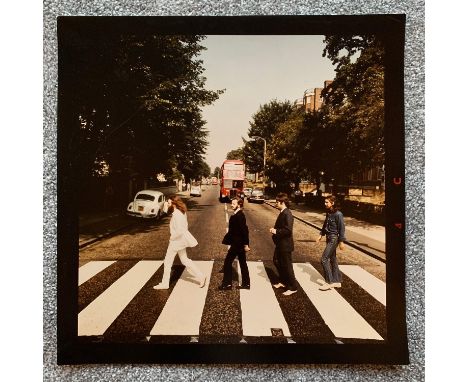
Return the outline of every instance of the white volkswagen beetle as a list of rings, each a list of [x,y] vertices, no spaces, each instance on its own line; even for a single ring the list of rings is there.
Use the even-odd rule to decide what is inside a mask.
[[[143,190],[138,192],[137,193],[133,201],[129,203],[126,211],[128,215],[145,218],[161,218],[164,213],[163,208],[164,202],[166,201],[166,197],[162,192],[154,190]]]

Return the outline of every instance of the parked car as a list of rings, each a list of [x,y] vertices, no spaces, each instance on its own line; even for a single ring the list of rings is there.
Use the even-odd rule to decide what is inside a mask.
[[[132,216],[144,218],[161,218],[164,213],[163,210],[163,206],[166,199],[165,195],[162,192],[154,190],[143,190],[136,193],[133,201],[128,204],[127,210],[127,214]]]
[[[301,202],[304,195],[302,191],[300,189],[296,189],[293,194],[294,196],[294,200],[296,204],[300,203]]]
[[[247,198],[249,202],[258,202],[263,203],[265,200],[264,194],[262,189],[256,188],[255,187],[252,191],[251,196]]]
[[[244,196],[248,198],[250,197],[252,192],[252,188],[244,188],[243,190]]]
[[[197,196],[201,197],[201,194],[202,190],[200,185],[192,185],[190,191],[190,196]]]

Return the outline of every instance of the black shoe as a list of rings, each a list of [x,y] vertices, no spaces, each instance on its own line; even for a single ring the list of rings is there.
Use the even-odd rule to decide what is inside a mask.
[[[232,285],[220,285],[218,288],[218,290],[230,290],[232,289]]]
[[[235,288],[240,289],[245,289],[250,290],[250,285],[248,284],[244,284],[246,285],[239,285]]]

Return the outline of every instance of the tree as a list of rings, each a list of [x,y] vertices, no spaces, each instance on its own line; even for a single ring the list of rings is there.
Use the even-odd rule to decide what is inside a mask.
[[[248,137],[258,136],[263,138],[270,142],[273,135],[281,124],[288,120],[289,117],[293,111],[293,107],[289,101],[279,102],[276,100],[272,100],[267,104],[261,105],[258,111],[253,115],[248,132]],[[248,169],[252,172],[263,172],[264,141],[260,140],[255,141],[245,141],[244,150],[243,148],[244,159]],[[269,157],[268,150],[267,152],[267,162]]]
[[[226,154],[226,159],[231,160],[244,160],[244,156],[243,149],[242,147],[231,151]]]
[[[268,173],[271,180],[280,185],[288,185],[292,182],[298,185],[301,178],[306,174],[304,165],[302,160],[304,148],[304,141],[301,140],[304,128],[304,113],[301,109],[291,113],[288,119],[284,122],[280,124],[271,138],[269,153]]]
[[[219,177],[220,175],[221,170],[220,167],[215,167],[215,169],[213,171],[212,176],[215,177]]]
[[[201,171],[201,176],[205,177],[203,178],[207,178],[209,177],[211,173],[211,169],[209,165],[204,161],[202,162]]]
[[[382,42],[375,36],[342,36],[332,35],[325,38],[326,46],[323,53],[336,65],[336,76],[333,82],[323,90],[324,104],[322,110],[323,122],[326,127],[326,138],[324,142],[329,148],[327,156],[330,167],[334,169],[337,178],[346,178],[352,174],[384,163],[384,50]]]
[[[203,48],[199,43],[203,36],[186,36],[139,34],[118,32],[99,33],[83,24],[73,30],[61,39],[60,50],[60,124],[71,131],[66,137],[72,158],[70,173],[76,174],[76,182],[83,192],[93,193],[88,184],[94,178],[105,175],[118,176],[124,179],[149,177],[161,172],[169,176],[175,171],[198,173],[208,143],[200,108],[214,102],[222,92],[206,90],[202,62],[196,58]],[[187,163],[193,164],[194,168],[188,170]]]

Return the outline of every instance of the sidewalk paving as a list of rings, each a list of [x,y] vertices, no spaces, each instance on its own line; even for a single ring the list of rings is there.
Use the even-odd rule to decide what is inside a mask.
[[[79,216],[79,240],[80,246],[87,244],[99,237],[111,234],[133,223],[126,214],[124,210],[113,209],[108,211],[98,211],[94,213],[90,212]],[[377,256],[382,259],[385,259],[385,227],[366,222],[352,217],[345,216],[346,236],[348,242],[353,243]],[[302,203],[298,204],[292,202],[290,208],[294,216],[306,222],[320,231],[325,218],[325,211],[319,211],[308,206]],[[190,197],[189,191],[181,191],[176,194],[185,198]],[[265,202],[274,207],[273,199],[266,200]]]
[[[123,209],[114,209],[103,211],[90,212],[84,213],[79,215],[79,225],[80,229],[95,223],[102,222],[110,219],[119,217],[126,216],[126,210],[122,208]],[[189,191],[181,191],[176,193],[177,195],[184,196],[189,196]]]
[[[79,244],[80,248],[92,243],[93,243],[101,238],[109,236],[125,228],[133,225],[140,220],[137,218],[133,218],[126,215],[125,209],[114,209],[105,211],[87,212],[79,215]],[[189,197],[189,191],[182,191],[175,194],[185,197]]]
[[[385,242],[385,227],[383,226],[377,225],[370,223],[351,217],[344,216],[346,230],[357,233],[383,243]],[[321,228],[325,219],[326,213],[324,212],[317,212],[307,207],[308,206],[294,204],[292,207],[292,210],[300,213],[305,215],[309,221],[317,225]]]
[[[356,245],[371,253],[381,259],[385,259],[385,227],[354,218],[345,216],[346,237],[347,241]],[[325,207],[323,211],[319,211],[304,204],[303,203],[299,204],[292,202],[290,208],[294,216],[314,226],[317,230],[321,229],[326,216]],[[273,206],[273,199],[266,202]]]
[[[103,211],[93,212],[95,213],[89,212],[84,214],[80,214],[79,219],[79,225],[80,229],[90,225],[96,223],[120,216],[123,214],[117,210],[110,210],[108,211]]]

